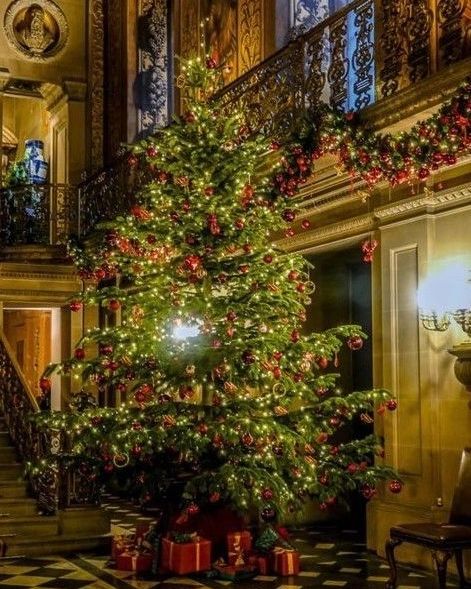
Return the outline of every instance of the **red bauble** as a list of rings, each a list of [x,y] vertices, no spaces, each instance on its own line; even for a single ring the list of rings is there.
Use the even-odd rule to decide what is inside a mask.
[[[273,151],[278,151],[280,149],[281,145],[278,141],[272,141],[272,143],[270,145],[270,149]]]
[[[243,229],[245,225],[245,221],[242,219],[237,219],[234,223],[234,227],[239,230],[241,230]]]
[[[151,215],[149,211],[146,209],[138,205],[135,205],[131,207],[131,214],[137,219],[142,220],[146,220],[150,219]]]
[[[306,219],[302,221],[301,225],[303,229],[309,229],[311,225],[311,222],[308,220]]]
[[[349,474],[354,474],[358,472],[359,468],[358,464],[354,463],[350,463],[347,467],[347,470]]]
[[[189,111],[187,111],[183,116],[185,122],[190,123],[190,124],[195,122],[196,118],[193,112]]]
[[[387,401],[386,406],[388,410],[393,411],[397,408],[397,402],[395,399],[391,399]]]
[[[102,355],[111,355],[113,352],[113,346],[109,344],[99,344],[99,354]]]
[[[272,263],[273,259],[273,256],[269,254],[267,254],[263,257],[263,261],[268,264]]]
[[[327,368],[329,360],[325,357],[316,357],[315,361],[319,368],[323,369]]]
[[[134,154],[130,154],[128,158],[128,164],[130,167],[134,167],[137,166],[138,162],[138,158]]]
[[[42,377],[39,382],[39,386],[40,390],[44,392],[52,390],[51,389],[51,382],[49,378]]]
[[[255,192],[255,191],[252,185],[248,184],[246,184],[243,189],[243,196],[248,199],[250,199],[254,196]]]
[[[184,262],[185,268],[193,272],[195,272],[202,264],[202,260],[200,256],[193,254],[185,257]]]
[[[208,186],[204,188],[204,192],[205,196],[209,196],[207,197],[213,196],[215,191],[214,187],[210,186]]]
[[[264,490],[263,488],[261,495],[263,500],[266,501],[271,501],[273,498],[273,491],[269,488],[265,488]]]
[[[296,329],[292,331],[290,337],[291,341],[294,343],[298,342],[300,338],[300,334],[298,330],[297,331]]]
[[[288,228],[285,232],[285,236],[288,237],[293,237],[295,234],[295,232],[293,228]]]
[[[392,480],[389,484],[389,489],[391,493],[395,494],[399,494],[402,490],[403,485],[402,484],[399,480]]]
[[[253,350],[247,349],[242,354],[242,360],[244,364],[248,365],[253,364],[256,360]]]
[[[232,310],[226,314],[226,317],[227,321],[234,322],[237,318],[237,317],[236,313]]]
[[[204,435],[208,432],[208,428],[207,424],[203,423],[199,423],[197,427],[198,432],[202,435]]]
[[[283,353],[279,351],[275,351],[273,354],[273,358],[278,362],[280,361],[283,356]]]
[[[72,312],[77,312],[81,310],[82,309],[82,305],[81,301],[76,300],[70,302],[69,307]]]
[[[273,375],[275,379],[280,379],[282,374],[281,368],[279,366],[275,366],[273,369]]]
[[[78,360],[83,360],[85,357],[85,350],[82,348],[76,348],[74,352],[74,357]]]
[[[216,503],[220,501],[221,496],[219,492],[214,492],[210,495],[209,500],[209,502],[212,503]]]
[[[349,338],[348,337],[347,343],[348,347],[352,350],[355,351],[360,350],[363,346],[363,339],[359,336],[353,336]]]
[[[187,510],[188,515],[195,515],[199,513],[200,511],[200,507],[195,503],[190,503],[192,504],[188,505]]]
[[[365,499],[369,500],[373,498],[377,493],[376,489],[373,485],[366,484],[362,487],[361,492]]]
[[[120,308],[121,304],[118,300],[113,299],[111,300],[110,300],[108,304],[108,308],[113,311],[117,311]]]
[[[245,432],[247,433],[244,433],[241,439],[243,444],[247,446],[252,446],[254,443],[254,439],[250,432]]]
[[[189,399],[193,397],[195,393],[194,388],[188,385],[181,385],[179,388],[179,395],[180,399],[185,400]]]
[[[238,269],[241,274],[246,274],[249,272],[250,266],[247,264],[243,264],[239,266]]]
[[[206,68],[209,69],[215,69],[218,67],[218,63],[216,59],[213,57],[208,57],[206,60]]]
[[[99,281],[103,280],[106,276],[106,273],[101,267],[94,272],[94,276],[97,281]]]
[[[305,292],[306,288],[306,285],[303,283],[298,283],[296,286],[296,290],[301,293]]]
[[[291,270],[288,275],[288,279],[291,281],[297,281],[299,277],[299,272],[295,270]]]
[[[288,222],[291,222],[295,220],[296,214],[292,209],[285,209],[287,210],[283,211],[282,216],[283,219]]]
[[[157,156],[158,151],[154,145],[149,145],[146,150],[146,153],[148,157],[153,158]]]

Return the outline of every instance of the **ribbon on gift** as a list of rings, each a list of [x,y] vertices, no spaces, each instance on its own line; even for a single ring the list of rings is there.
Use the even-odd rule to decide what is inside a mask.
[[[195,541],[191,544],[195,546],[196,550],[196,560],[195,567],[196,571],[202,570],[201,569],[201,564],[200,549],[201,547],[199,541]],[[170,542],[169,557],[169,566],[171,569],[174,565],[173,560],[174,552],[174,548],[175,542]]]
[[[275,547],[273,552],[277,566],[276,568],[278,569],[278,560],[280,557],[284,558],[284,565],[283,569],[284,574],[288,575],[295,574],[297,569],[295,559],[296,551],[293,549],[288,549],[279,547]]]

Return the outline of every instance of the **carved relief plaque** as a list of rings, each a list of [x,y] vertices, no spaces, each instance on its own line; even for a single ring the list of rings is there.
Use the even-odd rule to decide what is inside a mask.
[[[9,5],[4,18],[4,30],[9,44],[19,53],[31,60],[38,61],[44,61],[55,56],[62,51],[68,41],[68,25],[64,13],[52,0],[37,0],[33,2],[29,0],[16,0]]]

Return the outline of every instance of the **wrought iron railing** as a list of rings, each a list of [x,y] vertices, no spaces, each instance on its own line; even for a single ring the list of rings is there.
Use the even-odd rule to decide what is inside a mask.
[[[120,156],[113,165],[95,174],[83,182],[80,186],[80,236],[86,236],[98,221],[110,220],[129,208],[133,201],[136,193],[145,180],[144,176],[145,172],[141,166],[130,166],[128,153]]]
[[[59,245],[64,244],[71,235],[78,234],[79,230],[79,210],[78,187],[67,184],[26,184],[0,189],[0,245],[21,245],[28,244]]]
[[[59,509],[75,505],[82,505],[96,503],[99,495],[98,483],[91,475],[91,470],[84,460],[67,455],[66,451],[70,441],[62,432],[44,431],[36,426],[33,417],[39,413],[41,409],[22,373],[4,333],[0,329],[0,407],[3,413],[10,437],[25,465],[29,463],[34,467],[26,471],[32,492],[37,498],[39,512],[46,515],[53,514]],[[41,466],[40,461],[47,456],[57,456],[57,461],[48,466]],[[46,404],[50,406],[50,400],[46,399]]]
[[[223,89],[221,96],[227,111],[237,104],[246,114],[250,126],[283,138],[290,134],[309,109],[323,102],[345,111],[362,109],[381,99],[389,97],[410,85],[435,73],[440,69],[471,55],[471,11],[465,0],[355,0],[296,39]],[[127,208],[142,182],[139,172],[131,171],[126,159],[121,159],[117,164],[88,179],[81,187],[81,218],[82,234],[86,235],[99,220],[112,218]]]
[[[466,0],[355,0],[240,77],[222,91],[223,101],[229,107],[235,104],[248,114],[248,118],[255,128],[261,128],[273,134],[284,136],[293,129],[293,125],[311,108],[323,102],[343,111],[359,110],[435,73],[442,68],[471,55],[471,14],[466,14]]]

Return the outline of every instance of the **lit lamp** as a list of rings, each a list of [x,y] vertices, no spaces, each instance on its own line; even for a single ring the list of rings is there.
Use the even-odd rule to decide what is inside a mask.
[[[452,321],[459,325],[468,337],[466,341],[452,347],[448,351],[457,358],[454,365],[455,377],[471,392],[471,280],[469,276],[469,272],[464,265],[456,263],[447,265],[444,269],[428,277],[420,287],[418,291],[419,315],[424,328],[433,331],[443,331],[447,330]]]

